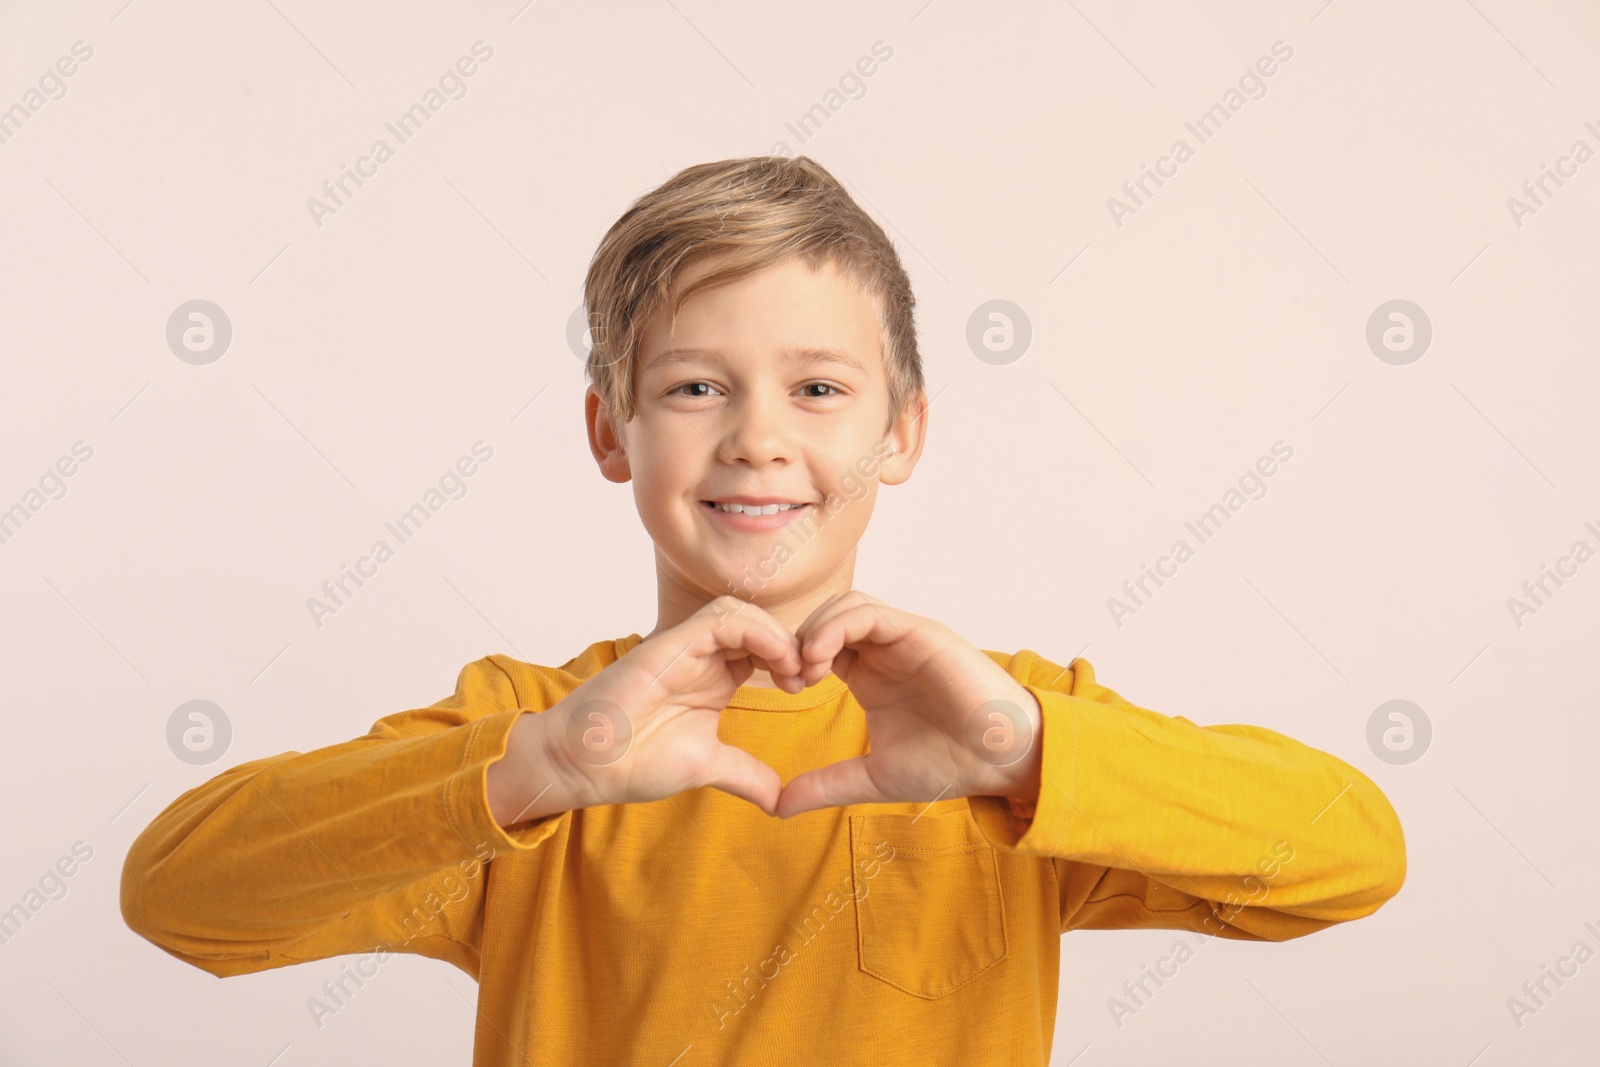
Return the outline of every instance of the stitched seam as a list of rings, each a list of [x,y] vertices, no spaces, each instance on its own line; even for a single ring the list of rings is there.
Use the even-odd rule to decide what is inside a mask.
[[[960,981],[939,992],[931,993],[916,989],[867,964],[865,957],[867,953],[879,947],[876,943],[868,945],[867,928],[871,924],[874,914],[866,904],[865,898],[853,900],[857,920],[858,964],[861,970],[890,985],[920,999],[941,999],[980,977],[996,965],[1009,958],[1009,939],[1004,906],[1004,886],[994,848],[984,843],[964,843],[943,848],[895,846],[897,856],[903,853],[915,856],[963,855],[988,852],[990,858],[985,881],[992,878],[1001,934],[1001,949],[997,956]],[[852,873],[854,877],[854,853],[852,849]],[[884,944],[881,949],[887,953],[890,945]],[[868,824],[862,823],[863,833]]]
[[[927,993],[916,990],[863,964],[861,970],[907,993],[922,999],[940,999],[970,983],[1007,958],[1007,950],[1003,947],[1001,954],[967,978],[939,993]]]
[[[521,693],[517,685],[515,676],[500,663],[498,656],[491,656],[487,659],[506,677],[512,689],[516,707],[520,708],[524,706],[522,700]]]
[[[471,757],[477,745],[477,740],[485,720],[479,719],[471,724],[460,762],[454,775],[446,779],[443,788],[444,809],[447,821],[457,838],[469,849],[475,848],[456,818],[451,798],[452,785],[459,782],[463,773],[471,761]]]
[[[1173,909],[1160,909],[1145,907],[1145,911],[1151,914],[1179,914],[1205,907],[1209,908],[1211,902],[1202,898],[1194,904],[1186,907]],[[1134,899],[1144,901],[1144,897],[1135,893],[1116,893],[1100,898],[1088,898],[1082,903],[1086,904],[1096,904],[1118,899]]]
[[[993,851],[992,847],[984,844],[969,844],[940,847],[920,846],[903,846],[897,843],[891,838],[886,838],[896,849],[897,853],[907,853],[917,855],[959,855],[989,851]]]

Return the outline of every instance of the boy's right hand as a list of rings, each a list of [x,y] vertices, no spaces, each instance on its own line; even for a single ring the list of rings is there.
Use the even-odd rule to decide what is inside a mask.
[[[783,785],[777,772],[748,753],[717,739],[720,714],[735,691],[758,668],[768,671],[776,685],[791,693],[803,689],[798,641],[784,625],[760,607],[729,595],[711,601],[677,626],[644,641],[546,711],[520,717],[508,739],[506,755],[487,769],[490,809],[502,827],[574,808],[657,800],[707,785],[745,799],[773,815]]]

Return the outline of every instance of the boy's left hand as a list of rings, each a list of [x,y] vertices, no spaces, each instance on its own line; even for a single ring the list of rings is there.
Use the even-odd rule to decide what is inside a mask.
[[[867,754],[801,773],[784,785],[775,813],[784,818],[810,810],[849,804],[930,801],[975,795],[1037,800],[1041,761],[1041,710],[1034,696],[986,654],[940,623],[899,611],[856,589],[823,602],[797,629],[806,686],[817,684],[830,670],[844,680],[865,712],[870,749]]]

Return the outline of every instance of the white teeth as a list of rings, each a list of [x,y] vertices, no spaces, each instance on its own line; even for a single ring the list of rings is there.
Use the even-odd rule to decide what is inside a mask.
[[[771,515],[783,510],[790,510],[805,506],[801,504],[771,504],[759,506],[734,503],[719,503],[715,505],[719,510],[729,513],[759,515]]]

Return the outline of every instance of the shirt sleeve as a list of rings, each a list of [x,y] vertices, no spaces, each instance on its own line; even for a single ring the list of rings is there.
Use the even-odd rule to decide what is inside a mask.
[[[1053,859],[1058,876],[1062,929],[1179,928],[1244,940],[1284,941],[1371,914],[1399,891],[1406,875],[1405,844],[1398,816],[1378,786],[1348,763],[1270,729],[1248,725],[1197,726],[1187,719],[1140,708],[1095,682],[1092,667],[1079,657],[1066,670],[1024,649],[1013,672],[1042,708],[1041,788],[1036,802],[996,797],[970,797],[974,815],[985,836],[1002,848]]]
[[[176,957],[221,978],[350,953],[409,951],[449,961],[476,977],[480,951],[481,913],[491,859],[532,850],[552,836],[571,813],[554,814],[504,830],[488,809],[486,767],[504,754],[509,733],[520,714],[544,708],[521,708],[509,675],[488,656],[461,669],[453,695],[430,706],[384,717],[363,737],[304,753],[290,752],[241,764],[180,795],[133,841],[121,872],[121,910],[129,928]]]

